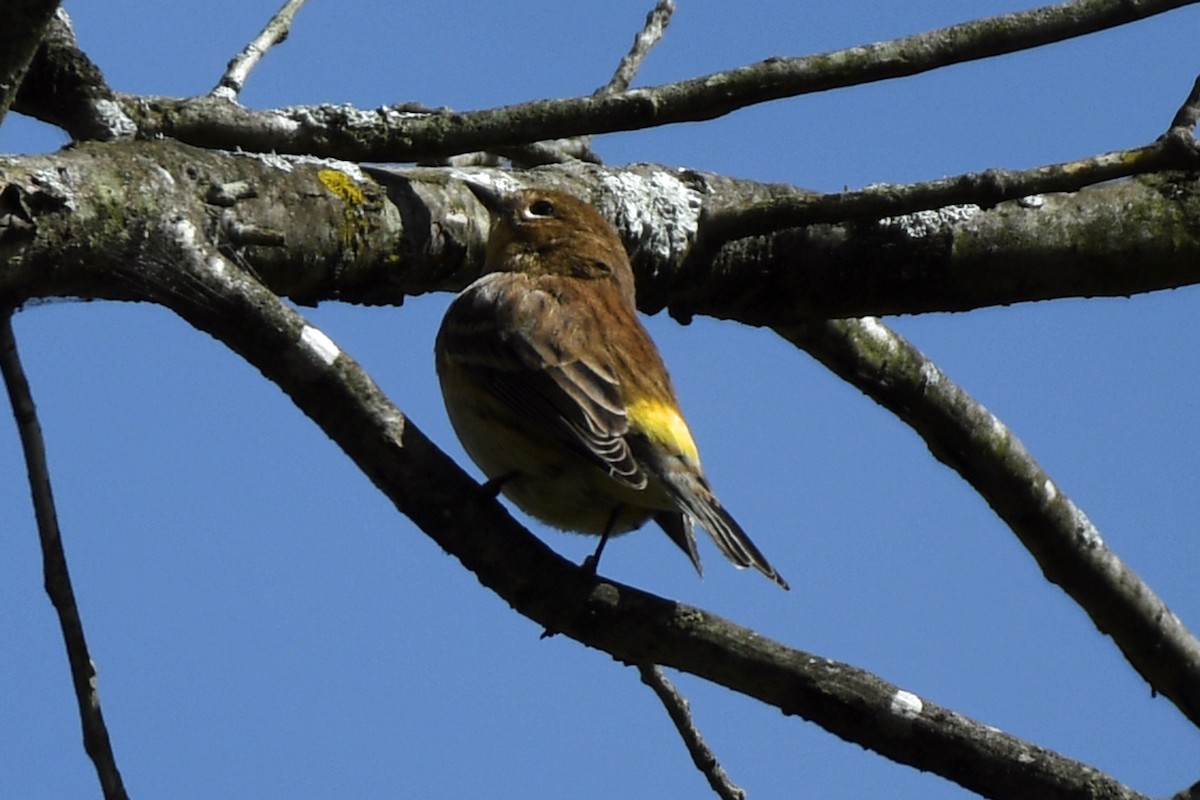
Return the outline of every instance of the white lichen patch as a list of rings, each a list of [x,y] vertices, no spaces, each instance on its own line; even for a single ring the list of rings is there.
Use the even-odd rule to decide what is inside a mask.
[[[919,697],[905,690],[898,690],[891,699],[889,708],[893,715],[903,720],[910,720],[917,719],[923,711],[923,702]]]
[[[123,108],[116,101],[106,98],[102,98],[91,101],[94,118],[100,122],[112,139],[122,139],[134,136],[137,131],[137,125],[125,113]]]
[[[859,318],[860,328],[877,346],[881,346],[894,353],[898,348],[898,343],[893,332],[884,325],[878,317],[870,316]]]
[[[318,329],[306,324],[301,331],[299,339],[300,345],[307,350],[316,361],[327,367],[333,365],[341,351],[337,346],[328,336]]]
[[[1011,435],[1010,431],[1004,423],[996,416],[989,412],[988,417],[991,439],[997,442],[1008,439]]]
[[[228,280],[230,276],[227,268],[228,262],[223,258],[214,255],[208,258],[205,263],[208,270],[217,277],[223,281]]]
[[[167,226],[172,232],[176,243],[182,248],[186,250],[193,250],[196,246],[197,230],[193,223],[187,218],[181,216],[171,221]]]
[[[449,176],[458,181],[466,181],[492,189],[499,192],[516,192],[525,187],[508,173],[496,170],[462,170],[450,167],[446,171]]]
[[[605,215],[615,219],[620,227],[640,242],[641,248],[650,252],[655,260],[666,261],[687,250],[696,235],[702,206],[701,196],[680,179],[662,170],[655,170],[647,175],[627,171],[606,173],[600,176],[600,185],[606,190],[600,209]]]
[[[943,374],[939,368],[931,361],[926,360],[922,362],[919,370],[923,386],[927,388],[933,388],[939,386],[943,378]]]
[[[970,220],[982,210],[979,206],[972,204],[946,206],[938,209],[921,211],[899,216],[882,218],[879,222],[880,226],[897,228],[910,238],[923,238],[943,231],[947,228]]]
[[[370,180],[356,163],[337,159],[316,157],[304,155],[290,155],[271,153],[258,153],[238,151],[237,155],[257,160],[269,167],[290,173],[296,165],[312,166],[335,170],[343,173],[358,183],[365,183]]]
[[[1085,547],[1091,550],[1098,550],[1106,547],[1104,541],[1099,532],[1084,512],[1073,504],[1070,504],[1070,512],[1073,519],[1072,526],[1077,536],[1082,542]]]
[[[164,167],[159,164],[154,164],[151,168],[156,175],[163,180],[167,187],[174,188],[176,184],[174,176]]]
[[[31,178],[38,187],[62,202],[68,210],[72,211],[76,209],[75,193],[66,182],[62,180],[58,172],[49,170],[40,170],[32,173]],[[15,159],[12,163],[16,163]]]

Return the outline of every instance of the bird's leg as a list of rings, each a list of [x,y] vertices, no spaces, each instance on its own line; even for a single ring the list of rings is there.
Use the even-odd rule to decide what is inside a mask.
[[[596,549],[593,554],[587,557],[582,564],[581,567],[594,575],[596,574],[600,557],[615,525],[622,506],[616,505],[613,509],[607,522]]]
[[[581,567],[593,576],[597,575],[597,566],[602,552],[615,525],[623,506],[617,505],[612,511],[601,536],[597,547],[593,554],[584,559]],[[555,636],[558,632],[546,627],[539,638],[544,639]]]
[[[482,491],[492,499],[496,499],[502,490],[504,484],[518,476],[519,472],[514,470],[490,479],[485,482],[481,487]]]

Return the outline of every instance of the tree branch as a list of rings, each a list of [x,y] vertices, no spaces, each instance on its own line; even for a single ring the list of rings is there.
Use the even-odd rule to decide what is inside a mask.
[[[621,60],[611,80],[595,92],[594,97],[626,91],[650,50],[660,41],[675,10],[675,0],[659,0],[655,7],[648,13],[642,30],[636,35],[632,48]]]
[[[305,0],[286,0],[283,6],[276,12],[256,38],[249,43],[242,51],[229,62],[227,69],[214,89],[210,92],[210,96],[229,101],[234,101],[240,93],[250,73],[270,48],[285,41],[289,33],[295,15],[304,4]]]
[[[621,231],[637,272],[639,305],[649,313],[667,306],[680,319],[697,313],[766,327],[817,318],[967,309],[1047,298],[1127,295],[1200,283],[1200,180],[1196,175],[1168,174],[1100,185],[1071,195],[1051,194],[994,208],[954,207],[865,224],[814,225],[731,242],[706,261],[690,257],[699,228],[702,199],[719,206],[760,203],[795,189],[647,165],[616,169],[577,165],[570,169],[509,173],[505,181],[569,190],[596,203]],[[55,154],[0,161],[0,296],[130,299],[130,291],[112,281],[113,270],[136,244],[111,234],[127,224],[183,204],[222,246],[278,293],[305,305],[329,299],[368,304],[399,304],[408,295],[460,289],[480,274],[486,216],[455,178],[481,176],[479,172],[426,169],[370,171],[383,188],[352,164],[303,161],[205,151],[167,141],[82,146]],[[63,243],[97,242],[87,261],[61,261]],[[130,200],[115,217],[110,193]]]
[[[53,18],[58,5],[58,0],[12,0],[6,4],[4,25],[0,27],[0,123],[2,123],[16,96],[31,62]]]
[[[211,98],[123,97],[123,105],[144,139],[165,136],[203,147],[314,155],[357,161],[428,161],[470,151],[495,151],[532,142],[706,120],[764,102],[921,73],[949,65],[1027,49],[1112,28],[1189,5],[1200,0],[1075,0],[1052,6],[969,22],[899,39],[811,56],[769,59],[761,63],[670,84],[598,96],[542,101],[473,112],[431,111],[404,105],[364,111],[347,106],[311,106],[259,111],[224,105]]]
[[[704,248],[711,249],[732,239],[771,233],[782,229],[812,224],[871,220],[964,204],[989,208],[1007,200],[1015,200],[1052,192],[1073,192],[1092,185],[1121,178],[1166,171],[1192,171],[1200,169],[1200,147],[1193,132],[1200,113],[1200,78],[1165,133],[1149,145],[1021,171],[994,169],[912,184],[877,184],[861,190],[827,194],[798,192],[774,197],[767,201],[728,209],[717,207],[704,209]]]
[[[724,800],[744,800],[746,792],[730,780],[692,720],[688,703],[666,677],[658,666],[651,664],[637,664],[642,682],[652,689],[663,705],[681,737],[696,767],[704,776],[715,793]]]
[[[510,160],[515,169],[526,169],[549,164],[567,163],[580,160],[598,164],[603,162],[591,149],[590,136],[582,135],[548,141],[540,141],[494,148],[494,153],[478,151],[418,161],[423,166],[501,166],[502,158]],[[635,38],[634,45],[628,54],[622,58],[615,73],[609,83],[597,89],[593,96],[612,94],[626,89],[647,54],[661,38],[674,11],[674,0],[661,0],[647,16],[644,25]]]
[[[1192,142],[1165,135],[1153,144],[1020,171],[996,169],[910,184],[876,184],[861,190],[827,194],[798,193],[779,196],[763,203],[729,209],[706,209],[703,221],[706,245],[719,245],[736,238],[764,235],[788,228],[813,224],[875,220],[959,205],[972,205],[987,209],[1009,200],[1028,199],[1033,204],[1041,201],[1036,195],[1061,192],[1066,193],[1116,179],[1172,170],[1185,171],[1200,169],[1200,149]]]
[[[479,269],[484,217],[444,170],[411,171],[406,179],[390,173],[396,206],[385,203],[380,186],[357,175],[354,165],[311,164],[201,151],[170,143],[82,146],[58,155],[0,161],[0,299],[78,294],[157,301],[228,344],[276,383],[345,450],[397,507],[526,617],[627,661],[673,666],[753,696],[896,760],[933,771],[990,796],[1129,797],[1134,794],[1101,773],[956,715],[855,668],[786,648],[706,613],[580,573],[527,533],[421,434],[338,348],[237,266],[242,264],[293,297],[401,298],[406,292],[461,285]],[[772,187],[642,167],[638,170],[573,172],[577,186],[607,185],[603,204],[624,227],[637,227],[635,254],[644,278],[648,248],[668,262],[687,250],[688,213],[694,231],[701,189],[758,196]],[[680,238],[659,241],[645,231],[657,230]],[[539,180],[569,180],[541,169]]]
[[[1046,578],[1060,587],[1083,608],[1100,631],[1111,637],[1131,664],[1154,689],[1172,701],[1194,724],[1200,725],[1200,644],[1158,596],[1104,544],[1097,529],[1042,469],[1013,433],[906,341],[873,318],[857,320],[835,320],[777,329],[779,333],[906,422],[925,440],[934,457],[959,473],[1009,526],[1034,557]]]
[[[43,437],[31,391],[20,360],[12,327],[12,308],[0,309],[0,364],[23,447],[43,559],[44,586],[59,619],[78,707],[85,749],[93,762],[105,800],[126,800],[127,796],[113,753],[96,686],[96,671],[89,654],[85,633],[74,594],[57,519]]]
[[[1173,119],[1170,127],[1171,131],[1180,130],[1194,135],[1198,120],[1200,120],[1200,77],[1193,84],[1192,89],[1184,103],[1178,111]]]
[[[99,68],[78,48],[68,15],[60,9],[32,63],[14,107],[17,111],[63,129],[76,141],[109,141],[134,136],[135,124],[125,114]]]
[[[921,699],[855,667],[793,650],[710,614],[590,574],[565,561],[511,519],[507,512],[425,437],[345,353],[290,308],[206,244],[187,219],[166,219],[151,229],[136,231],[144,246],[136,270],[151,299],[168,306],[194,326],[215,336],[260,369],[333,439],[396,506],[516,610],[539,624],[630,662],[666,664],[720,684],[817,723],[840,736],[903,763],[934,772],[988,797],[1134,798],[1138,795],[1099,771],[997,731]]]

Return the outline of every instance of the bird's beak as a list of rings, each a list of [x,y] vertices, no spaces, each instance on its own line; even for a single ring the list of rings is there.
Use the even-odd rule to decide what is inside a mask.
[[[491,214],[497,214],[501,210],[503,202],[503,196],[500,191],[489,186],[470,181],[462,181],[466,186],[485,207]]]

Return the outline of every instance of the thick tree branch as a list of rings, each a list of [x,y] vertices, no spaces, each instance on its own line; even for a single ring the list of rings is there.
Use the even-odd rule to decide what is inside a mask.
[[[63,129],[76,141],[109,141],[132,136],[135,132],[134,124],[125,114],[98,67],[79,49],[67,14],[60,9],[32,63],[14,107],[17,111]]]
[[[417,430],[338,348],[234,264],[244,264],[313,296],[331,296],[330,286],[354,287],[358,278],[339,275],[332,253],[358,250],[370,264],[375,245],[362,231],[390,214],[377,196],[355,194],[370,190],[336,169],[292,165],[286,174],[260,159],[207,153],[165,144],[127,148],[95,145],[52,157],[22,160],[37,173],[13,183],[0,179],[0,295],[18,301],[21,287],[43,294],[87,289],[92,295],[148,300],[169,306],[195,326],[216,336],[278,383],[349,455],[403,512],[523,614],[536,622],[634,663],[657,663],[691,672],[801,716],[898,761],[931,770],[992,797],[1130,797],[1132,793],[1096,771],[941,709],[858,669],[787,649],[710,615],[580,573],[523,530]],[[439,258],[409,241],[406,278],[391,259],[393,280],[459,281],[468,267],[448,264],[456,253],[462,266],[475,261],[466,245],[453,248],[441,240]],[[447,203],[436,212],[440,233],[465,241],[469,231],[481,237],[482,221],[468,205],[454,209],[449,188],[408,186],[410,204]],[[271,234],[270,207],[280,202],[271,184],[288,184],[309,206],[286,207],[292,230],[319,231],[312,240],[297,239],[314,250],[289,250]],[[220,212],[254,204],[262,227],[250,226],[230,238],[235,225]],[[402,220],[411,235],[430,237],[431,221],[410,208]],[[283,264],[321,263],[313,275],[291,275]],[[43,246],[42,236],[56,243],[41,256],[19,257]],[[72,159],[64,170],[44,168],[62,158]],[[0,174],[12,179],[10,163]]]
[[[595,201],[620,229],[638,272],[639,303],[648,312],[669,305],[677,317],[704,314],[759,325],[785,325],[806,319],[977,308],[1047,298],[1133,294],[1200,282],[1200,182],[1195,175],[1167,174],[1099,185],[1071,195],[1052,194],[990,208],[954,207],[871,223],[816,225],[728,243],[710,260],[687,258],[699,230],[702,201],[724,206],[756,203],[797,190],[645,165],[623,169],[578,166],[505,176],[504,181],[563,188]],[[199,226],[275,291],[304,304],[330,299],[372,304],[400,304],[407,295],[460,288],[478,276],[486,216],[454,177],[488,178],[486,173],[442,170],[372,171],[388,191],[362,175],[357,166],[218,153],[167,142],[91,145],[45,156],[0,161],[0,296],[130,299],[130,291],[114,282],[112,267],[127,256],[129,222],[153,218],[163,203],[188,204]],[[94,242],[88,259],[63,261],[61,246]]]
[[[174,215],[136,232],[143,245],[137,261],[127,266],[150,298],[171,308],[196,327],[210,333],[255,365],[336,441],[375,484],[407,516],[516,610],[545,628],[558,631],[627,662],[664,664],[703,677],[815,722],[842,737],[910,765],[942,775],[986,796],[1001,798],[1136,798],[1137,794],[1095,770],[941,708],[857,668],[793,650],[705,612],[591,575],[562,559],[511,519],[505,510],[438,449],[381,392],[351,358],[275,296],[217,253],[184,216]]]
[[[365,111],[346,106],[322,106],[253,111],[212,98],[123,97],[123,106],[143,138],[166,136],[203,147],[314,155],[357,161],[427,161],[473,151],[494,151],[539,141],[713,119],[745,107],[789,97],[916,74],[950,65],[1035,47],[1123,25],[1200,1],[1190,0],[1074,0],[1056,5],[962,24],[899,39],[811,56],[770,59],[761,63],[675,83],[605,95],[536,102],[465,113],[398,106]]]
[[[685,320],[694,314],[720,316],[768,326],[787,320],[968,310],[989,306],[1068,297],[1126,296],[1200,281],[1200,207],[1193,202],[1192,189],[1198,187],[1195,173],[1165,173],[1095,186],[1073,194],[1047,194],[1004,203],[988,210],[968,204],[860,223],[817,224],[729,242],[707,258],[698,250],[664,284],[651,287],[642,299],[648,311],[667,303],[674,317]]]
[[[1003,423],[975,401],[911,345],[874,318],[855,320],[836,320],[778,329],[782,336],[805,349],[834,372],[904,420],[924,438],[932,454],[964,477],[1016,534],[1035,559],[1047,579],[1059,586],[1084,609],[1099,630],[1113,638],[1127,659],[1155,690],[1169,699],[1195,724],[1200,725],[1200,643],[1144,582],[1108,548],[1084,513],[1072,503]]]
[[[58,6],[58,0],[10,0],[4,8],[4,23],[0,28],[0,123],[2,123],[16,96],[35,53],[39,47]]]

